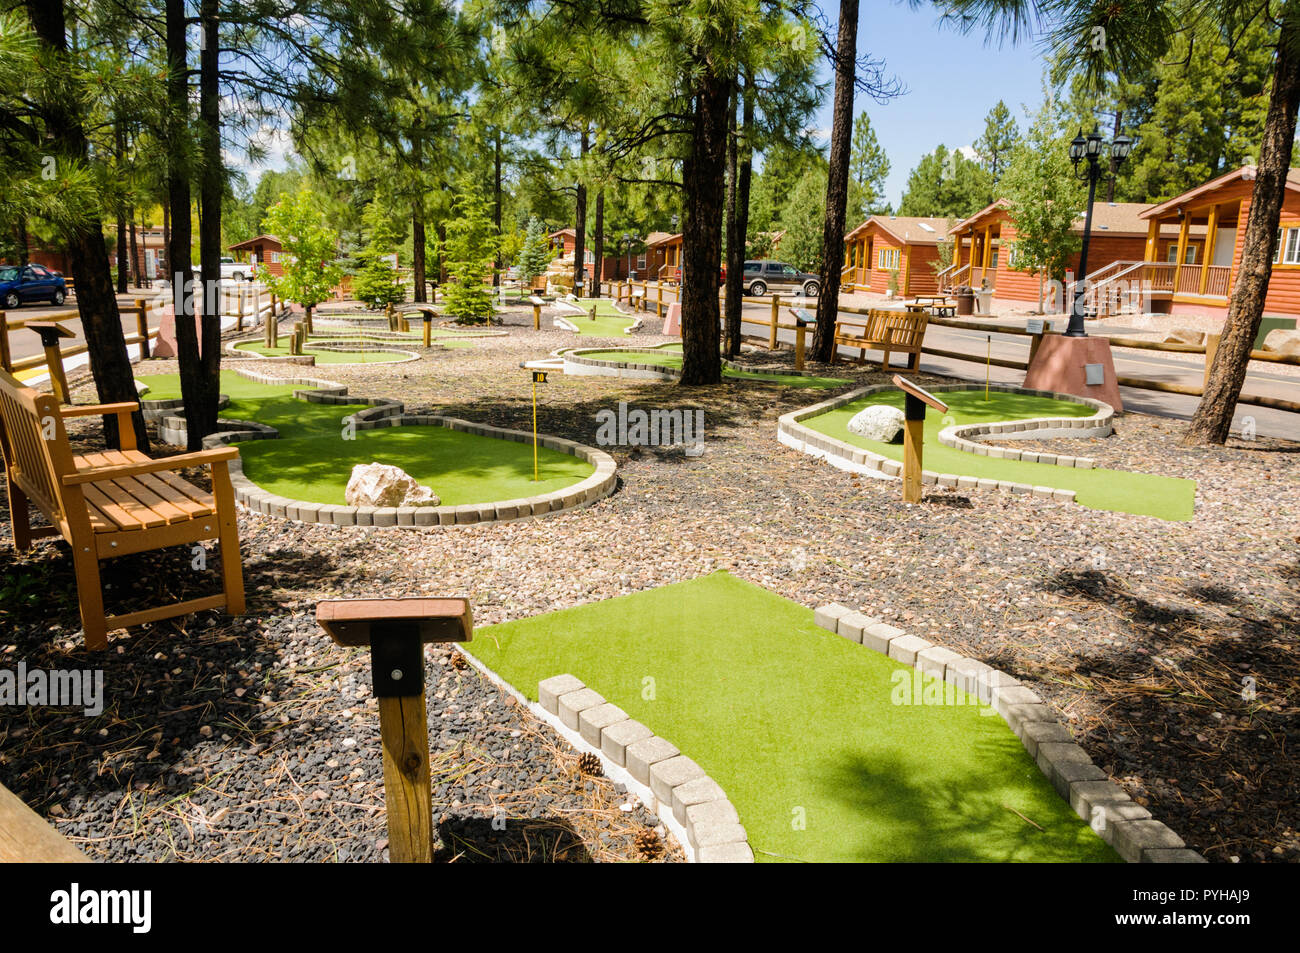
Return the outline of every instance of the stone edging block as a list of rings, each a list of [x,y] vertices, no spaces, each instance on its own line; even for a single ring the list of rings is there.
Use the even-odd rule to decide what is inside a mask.
[[[698,863],[753,863],[754,857],[736,809],[723,790],[696,762],[681,753],[675,746],[630,717],[571,674],[562,674],[538,682],[538,700],[547,713],[558,716],[566,727],[578,731],[585,746],[606,761],[627,770],[633,779],[649,789],[655,802],[655,812],[661,819],[669,815],[686,830]]]

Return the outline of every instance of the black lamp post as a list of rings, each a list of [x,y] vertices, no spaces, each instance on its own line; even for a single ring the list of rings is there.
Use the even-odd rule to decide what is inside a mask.
[[[1076,175],[1089,184],[1088,200],[1080,255],[1079,272],[1076,277],[1074,298],[1066,336],[1077,337],[1087,336],[1085,329],[1084,300],[1086,288],[1087,263],[1096,186],[1103,174],[1100,159],[1104,145],[1101,135],[1095,130],[1085,137],[1081,130],[1070,144],[1069,153]],[[1114,169],[1118,168],[1130,153],[1134,141],[1129,137],[1121,135],[1116,137],[1109,147]],[[1080,171],[1080,162],[1086,160],[1084,168]]]
[[[632,267],[631,250],[633,243],[630,233],[624,232],[621,239],[621,244],[625,245],[625,252],[627,260],[626,278],[630,283],[631,279]]]

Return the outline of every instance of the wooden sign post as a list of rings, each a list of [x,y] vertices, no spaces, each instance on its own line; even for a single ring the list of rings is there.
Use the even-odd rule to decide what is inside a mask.
[[[460,598],[398,598],[369,600],[327,600],[317,604],[317,622],[339,646],[369,646],[372,666],[372,687],[379,704],[385,796],[391,861],[395,863],[429,863],[432,858],[432,808],[423,644],[437,642],[466,642],[472,640],[473,622],[468,600]]]
[[[42,344],[50,379],[52,392],[57,400],[62,404],[71,404],[61,353],[60,339],[75,338],[75,333],[60,324],[53,322],[27,322],[26,327],[38,333]]]
[[[543,299],[536,295],[532,295],[529,299],[533,309],[533,322],[535,330],[540,330],[541,310],[543,303]]]
[[[923,389],[899,375],[895,375],[892,382],[905,393],[903,496],[904,502],[921,503],[923,480],[923,446],[926,405],[932,406],[941,413],[947,413],[948,406]]]
[[[816,324],[816,314],[805,309],[789,308],[790,312],[794,318],[796,324],[795,333],[796,337],[795,344],[795,369],[800,371],[804,370],[805,356],[806,332],[809,326]]]

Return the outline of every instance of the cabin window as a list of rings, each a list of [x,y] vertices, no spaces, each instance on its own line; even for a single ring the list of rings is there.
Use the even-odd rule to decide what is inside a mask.
[[[594,253],[591,249],[586,249],[584,255],[584,259],[587,264],[593,264],[595,259],[594,258]]]
[[[644,270],[646,267],[646,256],[643,252],[637,256],[637,266],[638,270]]]
[[[1289,264],[1300,264],[1300,228],[1291,227],[1278,230],[1277,246],[1274,258],[1274,263]]]
[[[995,249],[991,252],[990,267],[991,269],[996,270],[998,266],[999,255],[999,251]]]
[[[899,266],[900,249],[894,248],[892,249],[881,249],[879,253],[879,268],[883,270],[896,270]]]
[[[1016,243],[1011,242],[1006,245],[1007,255],[1007,267],[1013,269],[1017,267],[1018,253]]]
[[[281,263],[281,252],[277,251],[270,251],[270,262],[275,263]]]

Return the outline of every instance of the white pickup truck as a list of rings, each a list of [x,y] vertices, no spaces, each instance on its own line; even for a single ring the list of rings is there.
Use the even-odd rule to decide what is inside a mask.
[[[240,281],[254,278],[256,271],[256,265],[248,262],[239,262],[231,257],[221,257],[220,262],[220,279]]]

